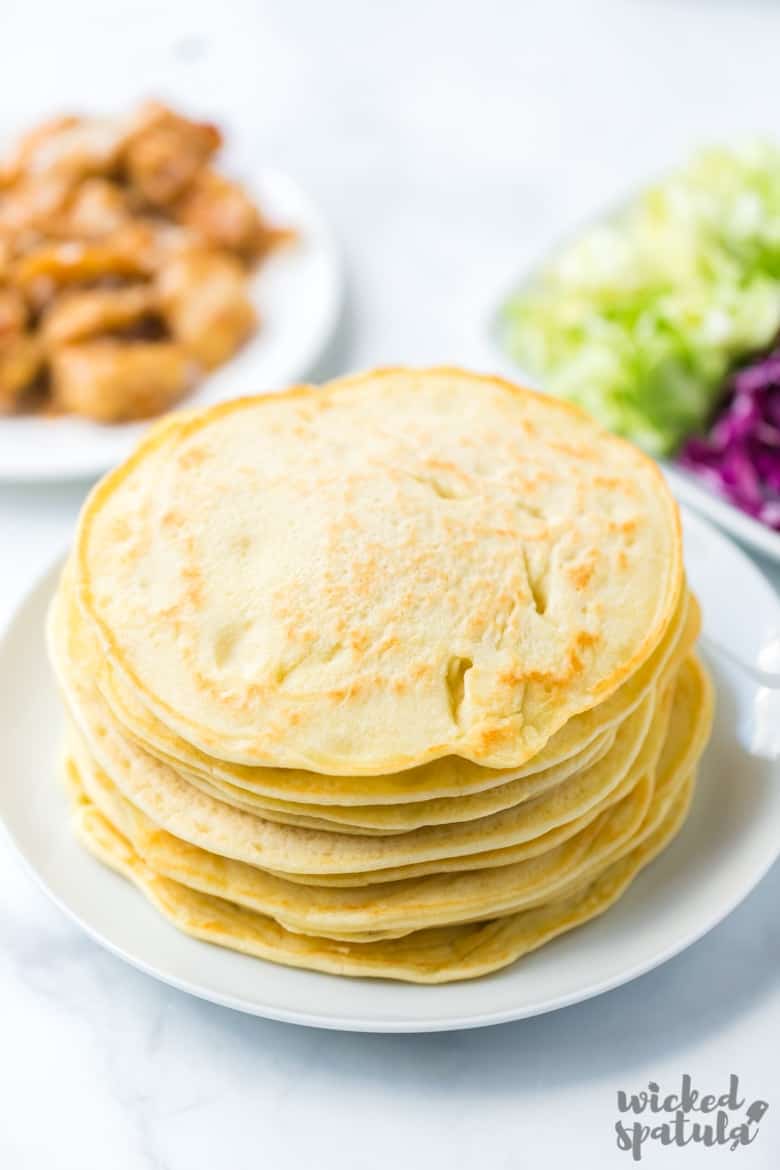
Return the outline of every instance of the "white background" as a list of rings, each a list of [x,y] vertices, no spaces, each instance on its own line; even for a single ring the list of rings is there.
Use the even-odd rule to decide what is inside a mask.
[[[349,302],[344,326],[316,376],[381,362],[478,360],[473,336],[494,292],[547,242],[699,143],[777,127],[780,93],[780,7],[767,0],[554,0],[459,3],[282,0],[266,3],[103,3],[3,4],[0,17],[0,131],[64,107],[117,108],[141,94],[170,96],[231,126],[235,161],[255,155],[294,174],[319,199],[340,237],[349,269]],[[671,1090],[688,1071],[705,1090],[724,1091],[730,1071],[739,1073],[745,1094],[772,1103],[755,1144],[744,1151],[651,1149],[642,1166],[775,1168],[780,1162],[780,872],[777,868],[726,924],[666,967],[596,1001],[524,1023],[453,1035],[377,1037],[309,1031],[244,1017],[190,999],[134,972],[84,938],[44,898],[0,841],[0,1166],[13,1170],[275,1170],[302,1167],[347,1170],[561,1167],[608,1168],[634,1164],[614,1147],[617,1089],[641,1089],[651,1077]],[[50,488],[0,488],[0,618],[4,618],[38,569],[66,542],[86,484]]]

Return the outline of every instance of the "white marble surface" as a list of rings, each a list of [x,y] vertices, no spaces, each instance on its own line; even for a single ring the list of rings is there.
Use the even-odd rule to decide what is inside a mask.
[[[253,150],[298,176],[323,202],[344,244],[352,285],[347,320],[319,374],[377,362],[476,360],[474,326],[496,288],[549,239],[694,144],[748,130],[777,129],[780,8],[767,0],[570,0],[372,4],[346,0],[188,4],[136,3],[4,4],[0,56],[3,128],[65,104],[116,106],[143,92],[179,97],[233,124],[238,154]],[[634,1164],[613,1145],[617,1089],[640,1089],[650,1077],[671,1088],[684,1071],[717,1090],[737,1071],[747,1094],[771,1101],[757,1142],[735,1154],[696,1147],[651,1150],[642,1161],[651,1167],[736,1165],[762,1170],[780,1163],[780,912],[780,871],[776,870],[720,928],[667,966],[608,996],[548,1017],[478,1032],[424,1037],[372,1037],[309,1031],[242,1017],[188,998],[133,971],[83,937],[43,896],[0,840],[0,1166],[9,1170],[170,1170],[427,1167],[608,1167]],[[0,620],[69,534],[85,484],[58,488],[0,490]]]

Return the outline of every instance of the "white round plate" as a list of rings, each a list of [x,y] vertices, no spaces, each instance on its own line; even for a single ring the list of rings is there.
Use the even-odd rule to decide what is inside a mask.
[[[672,957],[711,929],[749,893],[780,853],[780,765],[759,758],[748,748],[780,727],[775,693],[760,688],[747,672],[722,654],[708,656],[717,685],[717,710],[713,740],[702,763],[698,790],[688,823],[669,849],[640,875],[625,896],[601,918],[558,939],[493,976],[439,987],[337,977],[284,968],[190,939],[172,928],[134,887],[83,852],[70,832],[65,797],[56,778],[61,724],[60,705],[44,654],[43,617],[57,574],[53,569],[32,591],[11,624],[0,647],[0,733],[4,747],[4,766],[0,775],[0,814],[20,854],[51,897],[97,941],[141,970],[192,994],[242,1011],[306,1025],[363,1031],[434,1031],[492,1024],[550,1011],[614,988]],[[706,635],[758,670],[771,671],[780,666],[780,604],[770,586],[744,555],[702,520],[685,516],[687,562],[692,585],[702,600]]]
[[[261,266],[251,280],[250,292],[261,322],[258,331],[234,358],[205,378],[180,404],[184,409],[246,394],[279,389],[306,376],[328,344],[340,317],[343,295],[342,267],[334,238],[316,206],[289,176],[273,170],[262,170],[246,183],[270,221],[296,229],[299,238],[279,249]],[[49,418],[35,415],[0,417],[0,481],[37,481],[95,477],[129,454],[149,422],[103,425],[72,417]]]

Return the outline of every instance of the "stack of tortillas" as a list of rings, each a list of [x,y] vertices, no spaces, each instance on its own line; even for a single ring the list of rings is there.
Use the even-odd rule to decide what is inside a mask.
[[[500,967],[605,910],[675,833],[684,819],[711,718],[711,687],[692,650],[699,626],[698,607],[685,585],[678,511],[655,464],[569,406],[492,378],[439,369],[379,371],[313,388],[242,400],[175,417],[155,428],[133,457],[96,487],[86,505],[50,619],[51,654],[69,714],[67,769],[78,830],[90,851],[134,881],[172,923],[194,936],[269,960],[333,973],[436,982],[472,977]]]

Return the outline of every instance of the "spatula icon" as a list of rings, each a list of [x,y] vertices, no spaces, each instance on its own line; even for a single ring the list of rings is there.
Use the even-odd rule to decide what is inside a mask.
[[[762,1100],[755,1100],[749,1107],[747,1111],[747,1117],[748,1123],[753,1123],[758,1124],[765,1114],[769,1106],[768,1103]]]

